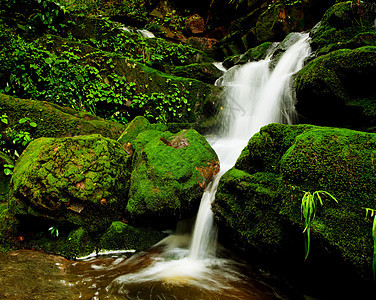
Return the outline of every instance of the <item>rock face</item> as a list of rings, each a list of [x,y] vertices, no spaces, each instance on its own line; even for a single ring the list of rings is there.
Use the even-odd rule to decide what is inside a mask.
[[[375,122],[375,113],[376,109],[375,105],[376,89],[373,78],[376,76],[376,47],[369,46],[358,48],[353,50],[345,49],[335,51],[323,56],[319,57],[305,66],[298,74],[296,81],[296,90],[298,102],[296,106],[298,111],[302,116],[304,121],[316,124],[335,126],[344,126],[356,129],[367,130],[374,130]]]
[[[116,141],[97,135],[89,135],[70,138],[40,138],[31,143],[17,162],[11,182],[9,208],[17,217],[28,216],[49,219],[53,222],[62,222],[67,223],[71,226],[83,226],[93,232],[106,229],[112,219],[120,219],[126,207],[130,172],[129,167],[130,161],[128,155]]]
[[[184,216],[190,216],[196,211],[203,192],[203,187],[217,171],[217,156],[205,139],[193,129],[180,131],[176,134],[154,130],[147,130],[139,133],[136,139],[132,142],[133,150],[131,185],[127,210],[132,220],[142,223],[149,223],[154,220],[160,220],[156,224],[170,223]]]
[[[248,254],[264,258],[277,265],[287,264],[292,273],[302,268],[306,270],[317,268],[328,277],[338,275],[344,282],[351,281],[350,277],[371,279],[372,275],[371,271],[373,244],[371,233],[372,225],[371,220],[364,219],[366,207],[375,208],[376,202],[373,196],[376,191],[376,173],[373,165],[376,143],[376,135],[352,130],[306,125],[290,125],[272,124],[264,127],[250,139],[249,143],[238,160],[235,167],[225,174],[221,179],[213,208],[217,219],[223,230],[239,249]],[[317,203],[316,214],[311,226],[311,251],[308,265],[303,265],[304,256],[303,225],[301,214],[301,201],[305,191],[312,191],[323,190],[328,192],[338,199],[338,204],[328,197],[323,197],[323,206]],[[342,270],[347,271],[341,275]]]

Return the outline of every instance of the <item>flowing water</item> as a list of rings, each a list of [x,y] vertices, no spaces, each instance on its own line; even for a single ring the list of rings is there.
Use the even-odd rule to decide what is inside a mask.
[[[233,68],[226,72],[220,81],[225,87],[225,101],[223,107],[223,124],[218,135],[207,138],[219,157],[221,169],[212,182],[206,189],[203,195],[192,236],[176,234],[168,237],[147,252],[134,255],[129,258],[124,255],[114,258],[94,258],[75,263],[59,262],[60,269],[64,269],[64,279],[57,273],[57,283],[70,288],[74,299],[228,299],[277,299],[292,298],[289,288],[278,287],[273,277],[256,268],[238,262],[229,257],[224,249],[217,247],[217,233],[210,204],[214,201],[217,186],[221,176],[232,167],[251,136],[263,126],[273,122],[292,123],[294,116],[293,96],[290,87],[292,75],[302,67],[305,59],[310,53],[308,34],[294,34],[285,42],[287,49],[272,71],[270,67],[272,52],[265,60],[248,63],[242,66]]]

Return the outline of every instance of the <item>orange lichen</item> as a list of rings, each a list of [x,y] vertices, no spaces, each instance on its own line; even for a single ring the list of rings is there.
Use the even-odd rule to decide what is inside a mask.
[[[215,161],[206,163],[209,165],[206,167],[195,167],[198,172],[202,175],[203,179],[203,181],[201,182],[199,181],[197,182],[201,188],[205,189],[207,185],[219,171],[220,169],[219,162],[215,160]]]

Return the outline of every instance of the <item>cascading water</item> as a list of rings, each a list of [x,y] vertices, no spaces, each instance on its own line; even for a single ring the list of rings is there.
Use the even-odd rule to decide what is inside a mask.
[[[223,174],[233,167],[242,150],[247,144],[249,138],[263,126],[273,122],[292,123],[294,116],[294,107],[292,91],[290,87],[292,75],[302,68],[305,59],[310,53],[308,34],[301,34],[295,33],[283,42],[287,49],[272,71],[270,67],[272,53],[264,60],[235,67],[226,72],[221,81],[225,88],[225,100],[223,110],[225,122],[216,136],[208,139],[219,157],[221,169],[204,193],[201,202],[189,248],[183,248],[176,244],[176,238],[167,238],[164,242],[165,250],[146,267],[137,272],[119,276],[108,286],[108,290],[127,293],[129,285],[157,281],[193,285],[207,290],[226,289],[226,283],[230,281],[236,282],[240,275],[231,269],[231,264],[228,260],[215,257],[217,235],[211,208],[220,178]]]
[[[272,123],[284,123],[291,124],[295,114],[293,97],[290,83],[292,75],[302,68],[305,59],[310,53],[310,47],[308,41],[308,34],[302,34],[294,33],[285,43],[288,49],[279,60],[273,71],[269,68],[272,52],[266,59],[261,61],[248,63],[243,66],[230,69],[223,77],[221,84],[227,87],[225,100],[226,110],[225,123],[222,127],[219,137],[209,141],[219,157],[221,169],[212,183],[205,191],[202,199],[195,226],[190,249],[190,257],[196,259],[205,257],[215,249],[216,231],[213,227],[213,217],[210,207],[215,195],[219,180],[222,175],[234,166],[238,157],[252,135],[259,131],[262,126]]]

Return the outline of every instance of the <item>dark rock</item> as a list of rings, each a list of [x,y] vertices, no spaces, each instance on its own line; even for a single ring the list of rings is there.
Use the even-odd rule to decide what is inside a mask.
[[[320,57],[309,63],[298,73],[296,81],[297,104],[296,107],[305,122],[313,123],[322,125],[339,126],[343,126],[362,130],[373,131],[375,126],[375,116],[376,109],[375,105],[376,93],[376,88],[374,82],[374,78],[376,78],[376,47],[363,47],[352,50],[345,49],[335,51]]]
[[[196,14],[195,15],[189,16],[185,21],[185,28],[188,33],[192,35],[198,35],[203,33],[205,28],[205,22],[203,18],[200,15]]]

